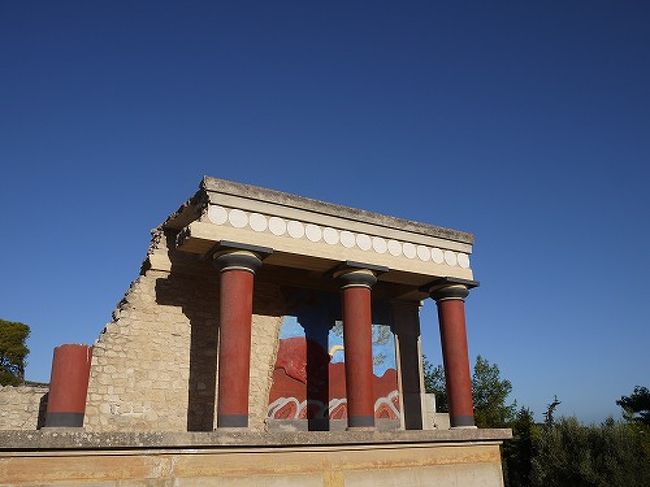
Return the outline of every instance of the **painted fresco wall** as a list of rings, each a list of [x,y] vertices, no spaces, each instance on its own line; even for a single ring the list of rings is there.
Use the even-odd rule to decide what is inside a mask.
[[[268,418],[293,420],[300,419],[345,419],[347,415],[345,380],[345,361],[342,322],[336,319],[328,319],[325,308],[321,308],[323,315],[316,317],[318,310],[298,316],[285,316],[280,331],[280,342],[269,399]],[[375,418],[399,419],[399,405],[394,336],[389,326],[384,324],[373,324],[373,360],[375,407]]]

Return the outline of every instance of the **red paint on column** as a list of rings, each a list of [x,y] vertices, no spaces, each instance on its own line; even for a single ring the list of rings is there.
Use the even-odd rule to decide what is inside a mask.
[[[86,400],[92,353],[92,347],[76,344],[65,344],[54,348],[53,359],[47,407],[47,413],[78,413],[82,414],[85,412]]]
[[[455,418],[473,418],[472,385],[471,381],[466,330],[464,301],[459,299],[449,299],[438,301],[438,311],[446,384],[449,406],[450,419],[453,427]]]
[[[349,424],[355,426],[351,418],[366,418],[374,424],[374,411],[373,372],[372,345],[371,290],[366,287],[346,287],[342,291],[342,311],[344,335],[344,341],[346,389]]]
[[[218,417],[231,416],[248,416],[249,384],[250,353],[254,274],[247,271],[236,269],[232,269],[221,272],[220,289],[220,329],[218,383]],[[228,426],[226,422],[222,424],[218,421],[221,426]]]

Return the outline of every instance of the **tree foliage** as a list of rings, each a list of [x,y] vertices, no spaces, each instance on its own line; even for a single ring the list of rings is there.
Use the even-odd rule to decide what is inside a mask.
[[[553,426],[555,420],[554,415],[557,408],[562,402],[558,400],[557,395],[554,395],[553,401],[547,405],[547,409],[544,414],[544,421],[547,427]]]
[[[0,385],[17,385],[24,382],[25,359],[29,352],[29,350],[26,345],[26,341],[30,333],[30,329],[28,325],[22,323],[0,320]]]
[[[425,391],[428,393],[432,393],[435,395],[436,405],[436,410],[439,412],[448,412],[448,407],[446,389],[446,385],[444,371],[441,365],[435,366],[424,357],[423,361],[424,377]]]
[[[507,399],[512,389],[512,385],[509,380],[501,378],[499,367],[478,355],[476,361],[472,378],[472,383],[476,425],[480,428],[499,427],[505,427],[513,420],[516,407],[516,403],[507,404]]]
[[[373,347],[387,344],[393,336],[390,326],[373,324],[371,328],[372,336],[372,343]],[[331,330],[333,334],[341,338],[344,338],[343,322],[341,320],[337,320]],[[373,351],[373,365],[379,365],[384,363],[387,358],[386,353]]]
[[[512,389],[510,381],[501,378],[499,367],[479,355],[476,360],[472,377],[473,398],[475,413],[475,420],[478,427],[504,427],[513,419],[516,408],[516,403],[507,404],[507,399]],[[441,365],[433,366],[425,357],[424,362],[424,379],[426,392],[435,394],[437,412],[448,412],[448,403],[444,370]]]
[[[503,462],[505,483],[506,487],[606,487],[650,487],[650,393],[647,388],[636,386],[631,396],[623,396],[616,403],[623,408],[626,421],[615,421],[611,418],[599,425],[583,425],[575,418],[555,417],[560,402],[556,395],[547,406],[543,423],[535,423],[533,412],[525,406],[516,411],[516,403],[507,404],[512,387],[511,382],[501,377],[499,367],[478,356],[474,368],[472,380],[476,423],[480,427],[511,427],[513,432],[513,439],[503,443]],[[425,358],[424,363],[425,387],[427,392],[435,394],[439,411],[447,411],[444,370],[440,365],[434,366]]]
[[[508,441],[503,444],[503,450],[504,472],[506,483],[509,487],[525,487],[530,486],[531,479],[532,463],[537,451],[537,446],[541,432],[534,420],[534,415],[532,411],[526,407],[522,407],[517,412],[512,422],[509,426],[512,428],[513,436],[512,440]]]
[[[645,387],[643,387],[636,385],[633,392],[630,396],[622,396],[621,399],[616,401],[616,404],[622,407],[624,416],[625,419],[632,422],[637,422],[645,425],[650,426],[650,391]]]
[[[584,486],[603,487],[650,487],[650,457],[643,448],[644,434],[640,429],[624,423],[609,420],[600,425],[582,425],[575,417],[558,419],[553,425],[540,427],[541,433],[535,445],[536,450],[532,462],[530,485],[535,486],[580,487]]]

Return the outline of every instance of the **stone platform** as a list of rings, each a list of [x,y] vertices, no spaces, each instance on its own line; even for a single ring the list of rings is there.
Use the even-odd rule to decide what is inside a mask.
[[[351,486],[421,486],[430,485],[463,487],[503,485],[499,445],[504,440],[512,437],[509,429],[461,429],[445,431],[261,433],[94,433],[64,430],[16,431],[0,432],[0,485],[23,486],[48,485],[118,486],[302,486],[336,487]]]

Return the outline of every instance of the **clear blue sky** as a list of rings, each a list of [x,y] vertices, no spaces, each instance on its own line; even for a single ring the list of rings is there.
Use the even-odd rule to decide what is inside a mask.
[[[513,384],[513,398],[541,413],[556,393],[562,402],[558,412],[594,422],[618,411],[614,401],[638,384],[650,386],[649,253],[650,221],[650,4],[642,1],[462,2],[69,2],[0,0],[0,201],[2,212],[0,247],[0,317],[31,324],[28,379],[47,381],[53,347],[64,342],[93,342],[136,273],[148,247],[149,231],[195,191],[204,173],[472,232],[477,236],[472,266],[482,285],[468,300],[469,351],[497,363]],[[434,304],[428,302],[423,311],[425,353],[435,362],[441,361]]]

